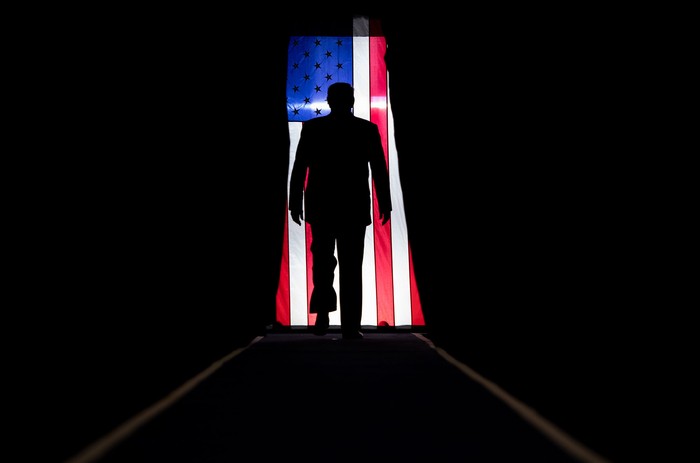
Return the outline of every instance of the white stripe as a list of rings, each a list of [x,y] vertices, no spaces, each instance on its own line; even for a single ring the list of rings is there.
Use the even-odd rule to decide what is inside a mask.
[[[410,274],[407,228],[406,224],[403,201],[403,196],[400,182],[398,166],[398,159],[394,135],[394,122],[390,104],[387,106],[388,126],[388,144],[389,168],[392,203],[391,225],[393,282],[394,284],[395,326],[412,325]]]
[[[290,298],[290,324],[293,326],[305,326],[308,324],[307,312],[307,283],[306,274],[307,270],[306,263],[306,245],[305,222],[303,222],[301,227],[288,218],[288,239],[290,280],[289,284]],[[289,122],[290,144],[290,158],[288,185],[295,157],[296,149],[298,145],[302,124],[301,122]]]
[[[353,112],[355,116],[363,119],[370,120],[370,114],[369,43],[369,37],[353,37],[353,86],[355,90],[355,102]],[[376,326],[377,321],[376,274],[374,247],[374,233],[373,224],[366,228],[363,264],[363,305],[361,325]],[[366,18],[354,18],[354,30],[361,30],[368,28],[362,22],[368,22]],[[369,178],[370,192],[372,184]]]

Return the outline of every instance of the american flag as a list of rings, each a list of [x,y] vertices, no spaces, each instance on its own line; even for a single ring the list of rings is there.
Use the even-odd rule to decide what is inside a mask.
[[[303,122],[312,118],[327,115],[330,111],[325,99],[328,86],[335,82],[349,82],[355,89],[354,115],[377,124],[381,134],[390,177],[393,209],[390,222],[383,226],[374,227],[374,223],[380,223],[376,207],[373,213],[373,224],[367,228],[363,269],[363,326],[413,327],[425,324],[414,276],[403,205],[403,197],[399,177],[397,156],[393,130],[393,120],[388,95],[388,74],[384,57],[388,46],[376,21],[366,17],[354,17],[346,35],[295,35],[290,37],[288,51],[287,100],[290,141],[290,174]],[[302,221],[302,228],[291,222],[288,210],[283,255],[277,296],[276,321],[283,326],[301,327],[315,324],[315,314],[309,314],[309,302],[312,288],[311,257],[310,249],[311,237],[310,226]],[[340,325],[340,311],[330,313],[330,325]],[[335,289],[338,294],[338,268],[336,268]]]

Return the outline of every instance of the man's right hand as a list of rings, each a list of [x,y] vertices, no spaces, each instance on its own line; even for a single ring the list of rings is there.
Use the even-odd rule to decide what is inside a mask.
[[[303,220],[303,212],[301,211],[290,211],[292,220],[296,223],[296,224],[301,225],[301,221]]]

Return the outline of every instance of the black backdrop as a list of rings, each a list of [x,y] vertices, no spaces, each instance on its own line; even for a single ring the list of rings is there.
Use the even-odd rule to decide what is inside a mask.
[[[37,426],[44,437],[72,416],[72,429],[52,447],[60,457],[74,453],[272,323],[284,223],[288,153],[285,93],[287,30],[294,21],[334,20],[351,12],[305,14],[292,11],[276,16],[217,11],[167,11],[102,11],[90,19],[66,21],[56,34],[34,43],[38,65],[32,81],[41,106],[33,135],[39,150],[21,171],[23,213],[31,220],[21,221],[22,255],[17,273],[26,302],[16,310],[20,334],[50,352],[43,376],[51,379],[51,388],[39,386],[33,402],[45,416]],[[600,452],[615,457],[629,452],[629,441],[617,432],[621,427],[657,433],[648,419],[640,423],[637,407],[645,364],[656,355],[645,334],[654,322],[640,309],[657,301],[660,291],[640,213],[646,203],[635,177],[627,123],[635,109],[624,66],[631,51],[627,41],[618,41],[616,19],[596,11],[483,8],[467,7],[458,14],[435,7],[421,12],[353,11],[381,16],[387,38],[392,105],[407,220],[417,279],[430,335],[480,371],[560,422]]]

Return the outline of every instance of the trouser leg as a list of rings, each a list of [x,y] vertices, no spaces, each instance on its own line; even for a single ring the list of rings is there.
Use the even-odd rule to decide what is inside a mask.
[[[341,314],[340,314],[342,331],[346,332],[359,331],[361,326],[363,290],[362,269],[366,226],[359,226],[345,229],[337,237],[338,248],[339,280]]]
[[[337,295],[333,286],[335,268],[338,263],[334,255],[335,247],[335,237],[330,230],[325,227],[317,225],[311,225],[312,235],[312,242],[310,247],[312,255],[312,274],[313,288],[310,303],[310,312],[313,313],[336,311],[337,307]]]

